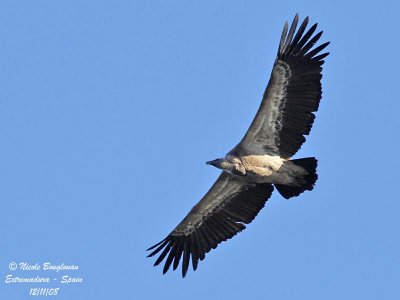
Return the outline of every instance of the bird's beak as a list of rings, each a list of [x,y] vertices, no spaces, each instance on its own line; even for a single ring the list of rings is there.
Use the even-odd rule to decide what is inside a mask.
[[[217,158],[216,160],[208,161],[207,160],[206,164],[211,165],[215,167],[217,167],[218,161],[219,161]]]

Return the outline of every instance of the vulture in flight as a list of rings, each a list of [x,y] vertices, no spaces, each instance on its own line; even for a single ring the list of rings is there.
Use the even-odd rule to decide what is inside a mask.
[[[245,224],[252,222],[271,195],[275,187],[284,198],[296,197],[306,190],[312,190],[318,177],[316,171],[317,161],[314,157],[291,159],[305,141],[305,135],[309,135],[321,97],[322,64],[329,53],[320,53],[330,42],[315,47],[323,32],[315,34],[317,23],[306,30],[309,20],[307,16],[296,31],[299,19],[297,13],[289,29],[287,21],[284,26],[270,79],[265,91],[258,111],[243,139],[223,158],[213,160],[206,163],[222,170],[221,174],[208,192],[191,210],[188,214],[167,237],[147,250],[151,251],[148,257],[159,254],[154,265],[158,265],[166,258],[163,270],[164,275],[172,266],[175,271],[181,261],[183,278],[185,277],[191,261],[193,271],[197,269],[199,260],[203,260],[208,252],[246,228]]]

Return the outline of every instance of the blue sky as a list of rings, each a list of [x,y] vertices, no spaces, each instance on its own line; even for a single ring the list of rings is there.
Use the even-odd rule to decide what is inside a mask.
[[[79,272],[64,273],[84,278],[81,284],[51,284],[60,288],[58,299],[201,299],[205,297],[229,299],[394,299],[399,297],[400,262],[398,172],[400,166],[398,50],[399,6],[395,1],[334,1],[323,3],[316,1],[4,1],[0,2],[0,214],[0,250],[0,299],[29,299],[29,289],[46,285],[4,284],[5,275],[26,276],[47,275],[44,271],[9,271],[9,262],[68,264],[79,265]],[[205,161],[222,156],[236,144],[246,131],[258,107],[273,64],[283,24],[297,13],[303,18],[308,15],[325,32],[321,41],[331,41],[329,56],[324,66],[323,97],[313,130],[296,157],[316,156],[319,160],[319,180],[314,190],[287,202],[276,191],[257,218],[245,231],[208,254],[196,272],[190,271],[184,280],[177,271],[163,276],[161,268],[153,268],[154,259],[146,259],[145,249],[166,236],[209,188],[219,174],[217,169],[205,165]]]

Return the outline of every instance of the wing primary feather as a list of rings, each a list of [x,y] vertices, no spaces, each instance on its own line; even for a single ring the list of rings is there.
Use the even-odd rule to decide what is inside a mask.
[[[295,47],[292,52],[293,53],[297,55],[297,52],[306,44],[308,40],[312,35],[315,31],[317,27],[318,24],[316,23],[311,27],[301,39]]]
[[[287,54],[291,54],[296,45],[299,41],[303,34],[307,26],[309,21],[309,17],[306,17],[300,26],[294,38],[288,51],[287,50]]]
[[[149,251],[153,249],[164,242],[164,241],[168,239],[169,236],[167,237],[158,243],[154,245],[147,249],[145,250],[148,251]]]
[[[191,238],[189,235],[186,239],[185,237],[183,253],[182,270],[182,277],[184,278],[186,275],[190,261],[191,242]]]
[[[178,241],[175,250],[175,255],[173,265],[173,270],[176,270],[179,264],[180,259],[182,255],[184,244],[184,237],[180,237]]]
[[[320,38],[322,35],[323,31],[321,31],[315,35],[304,47],[300,50],[299,55],[302,56],[308,52],[315,44]]]
[[[176,243],[174,243],[171,250],[170,251],[164,266],[163,270],[163,274],[165,274],[168,270],[175,256],[175,253]]]
[[[325,42],[327,43],[322,44],[306,54],[305,57],[309,59],[313,58],[314,56],[320,52],[330,44],[330,42]]]
[[[298,18],[298,14],[296,14],[290,27],[289,32],[287,36],[286,41],[281,52],[282,53],[286,52],[286,50],[290,44],[292,40],[294,33],[297,27],[299,16]]]
[[[328,53],[324,53],[320,55],[314,57],[313,60],[316,61],[321,61],[323,63],[324,61],[322,60],[330,54],[330,52],[326,52]],[[321,76],[322,78],[322,75]]]
[[[195,231],[192,235],[191,244],[192,266],[194,271],[196,271],[198,265],[199,255],[199,251],[198,247],[199,243],[197,238],[197,234]]]
[[[278,57],[281,52],[282,54],[282,50],[286,39],[286,35],[288,30],[288,23],[286,20],[281,36],[280,43],[278,51]]]
[[[154,266],[156,266],[161,263],[162,259],[163,260],[170,250],[173,244],[173,241],[170,241],[166,248],[163,251],[158,258],[154,264]]]
[[[161,245],[147,256],[147,257],[151,257],[153,256],[166,246],[169,241],[169,239],[165,239]],[[154,248],[152,247],[153,248],[149,250],[151,250]]]

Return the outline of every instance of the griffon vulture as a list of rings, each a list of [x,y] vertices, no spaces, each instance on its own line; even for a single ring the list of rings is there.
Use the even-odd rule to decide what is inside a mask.
[[[222,172],[215,183],[202,199],[194,206],[188,214],[166,238],[147,250],[153,250],[148,256],[150,257],[160,253],[154,265],[158,265],[166,258],[163,273],[167,272],[171,265],[176,269],[182,258],[182,277],[186,275],[191,260],[194,271],[197,269],[199,260],[203,260],[208,252],[222,242],[228,240],[245,228],[245,224],[249,224],[263,207],[275,188],[286,199],[297,196],[306,190],[312,190],[317,179],[317,161],[314,157],[291,159],[305,141],[305,135],[309,135],[321,97],[321,82],[324,59],[329,53],[320,53],[330,42],[314,47],[322,35],[322,31],[314,35],[317,25],[316,23],[307,30],[308,16],[296,31],[298,16],[297,13],[289,29],[287,21],[284,26],[270,79],[265,91],[258,112],[242,140],[224,157],[206,163],[219,168]]]

